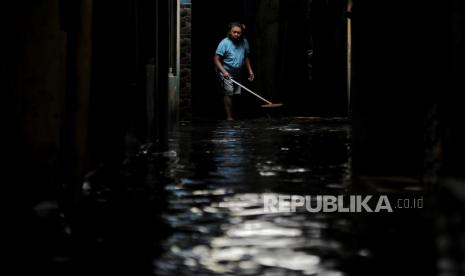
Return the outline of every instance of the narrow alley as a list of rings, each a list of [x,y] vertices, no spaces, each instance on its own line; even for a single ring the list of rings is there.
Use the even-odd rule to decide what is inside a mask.
[[[3,163],[5,167],[3,196],[6,204],[5,233],[6,266],[2,267],[4,275],[208,275],[259,275],[388,276],[394,275],[465,276],[465,169],[463,159],[465,152],[464,110],[460,96],[465,89],[464,5],[460,0],[392,2],[348,0],[127,0],[109,3],[91,0],[7,1],[0,13],[3,40],[0,65],[6,124]],[[245,49],[241,68],[221,67],[220,40]],[[224,88],[229,75],[248,89],[232,85],[232,92]],[[231,37],[234,27],[239,37]]]

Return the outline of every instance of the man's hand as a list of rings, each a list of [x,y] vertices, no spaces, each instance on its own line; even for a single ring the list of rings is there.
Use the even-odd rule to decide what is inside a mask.
[[[254,79],[254,73],[253,72],[249,72],[249,76],[248,80],[251,81],[255,80]]]
[[[229,79],[230,76],[228,72],[226,71],[224,71],[223,74],[223,76],[225,79]]]

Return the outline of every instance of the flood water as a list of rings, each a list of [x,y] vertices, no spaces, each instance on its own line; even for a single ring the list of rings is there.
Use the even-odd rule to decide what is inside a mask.
[[[270,212],[264,209],[264,195],[336,195],[359,194],[361,190],[351,183],[350,125],[346,119],[291,118],[278,120],[265,119],[246,121],[183,125],[173,133],[169,144],[170,150],[166,152],[167,162],[166,208],[162,213],[162,221],[167,225],[169,234],[161,242],[162,247],[161,254],[154,259],[154,272],[158,275],[290,275],[394,275],[391,270],[394,266],[395,275],[405,275],[409,268],[405,266],[414,264],[416,258],[423,259],[422,249],[417,252],[418,256],[403,256],[402,251],[424,241],[422,233],[413,233],[416,223],[426,223],[423,216],[411,212],[400,214],[367,214],[310,212],[301,209],[294,212]],[[415,271],[432,271],[426,267]],[[429,244],[419,244],[423,249]]]
[[[163,216],[173,233],[163,244],[166,250],[156,261],[156,272],[162,275],[174,275],[180,273],[220,274],[224,273],[252,275],[257,274],[314,274],[320,271],[337,273],[337,256],[346,250],[341,242],[331,237],[325,237],[324,233],[329,228],[343,232],[347,230],[349,222],[344,217],[331,217],[304,213],[270,214],[264,212],[263,193],[300,195],[337,189],[343,190],[348,184],[349,168],[348,145],[349,127],[343,120],[330,120],[310,123],[297,120],[275,122],[271,121],[223,122],[214,125],[198,126],[192,125],[178,131],[171,140],[171,156],[168,170],[173,182],[167,185],[168,196],[167,211]]]
[[[54,267],[64,267],[68,275],[81,275],[117,273],[124,275],[324,275],[331,276],[354,275],[435,275],[434,239],[431,221],[425,209],[399,210],[392,212],[310,212],[304,208],[288,211],[276,212],[265,208],[264,196],[367,195],[377,192],[352,181],[351,126],[346,118],[288,118],[278,119],[265,118],[256,120],[182,123],[170,133],[167,151],[159,152],[144,147],[133,160],[126,163],[121,170],[90,176],[83,186],[83,196],[75,224],[70,226],[74,237],[56,249],[61,254],[52,258]],[[391,197],[421,195],[421,187],[413,186],[404,192],[384,190]],[[313,197],[311,201],[315,203],[320,199]]]

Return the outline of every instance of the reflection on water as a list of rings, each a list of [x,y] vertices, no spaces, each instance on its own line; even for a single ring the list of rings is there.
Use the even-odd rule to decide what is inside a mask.
[[[21,251],[21,265],[14,268],[27,270],[26,276],[42,272],[47,275],[338,275],[365,276],[420,275],[463,275],[463,221],[463,202],[458,200],[459,190],[443,195],[438,213],[426,209],[408,210],[397,210],[393,213],[311,213],[302,208],[295,212],[265,213],[263,198],[270,195],[295,195],[299,196],[371,194],[380,190],[392,199],[421,194],[421,184],[401,177],[369,177],[352,182],[351,169],[350,127],[344,119],[295,118],[276,120],[258,120],[228,123],[224,122],[184,125],[171,134],[167,152],[156,152],[149,146],[143,148],[137,156],[120,167],[103,167],[88,175],[82,186],[82,195],[76,208],[63,213],[58,202],[47,201],[37,204],[29,218],[21,216],[18,220],[24,220],[23,243],[16,246]],[[461,182],[449,180],[449,184],[461,187]],[[437,273],[436,264],[443,273]],[[434,212],[439,214],[435,221]]]
[[[159,275],[213,275],[217,274],[246,275],[344,275],[343,262],[348,255],[357,255],[359,250],[348,244],[340,241],[351,232],[351,222],[346,215],[309,213],[264,213],[263,193],[307,195],[314,193],[343,193],[350,183],[349,130],[348,124],[342,119],[313,120],[307,119],[292,119],[294,120],[270,121],[220,122],[214,125],[194,125],[182,127],[173,133],[170,143],[170,151],[176,153],[168,156],[167,176],[171,179],[166,187],[168,205],[162,217],[170,228],[170,236],[164,241],[162,254],[154,260],[155,273]],[[370,253],[365,250],[365,258]]]
[[[60,268],[55,260],[65,260],[61,256],[70,256],[63,265],[66,272],[57,275],[121,274],[126,275],[348,275],[352,276],[435,275],[435,235],[430,210],[397,210],[393,213],[342,213],[306,212],[304,207],[296,212],[265,213],[263,198],[270,195],[295,195],[299,196],[371,194],[380,190],[391,198],[421,194],[421,185],[415,182],[397,181],[398,178],[372,177],[362,182],[352,182],[351,167],[350,127],[345,119],[292,118],[291,119],[185,124],[170,134],[168,151],[154,153],[150,147],[144,148],[134,160],[124,165],[122,171],[101,170],[88,178],[82,188],[83,196],[78,219],[70,229],[74,239],[67,252],[54,253],[51,266]],[[56,208],[54,204],[39,205],[36,211],[42,216],[46,216],[46,210]],[[453,220],[441,231],[458,228]],[[54,240],[59,237],[47,228],[43,228]],[[312,201],[321,199],[311,196]],[[37,264],[46,263],[38,259]]]

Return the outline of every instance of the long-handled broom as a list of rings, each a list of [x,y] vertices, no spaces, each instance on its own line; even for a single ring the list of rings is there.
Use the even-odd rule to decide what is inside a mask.
[[[268,104],[266,104],[260,106],[267,108],[278,107],[284,105],[281,103],[272,103],[272,102],[267,100],[261,96],[244,86],[238,82],[231,78],[230,79],[231,81],[255,96],[267,103]]]

